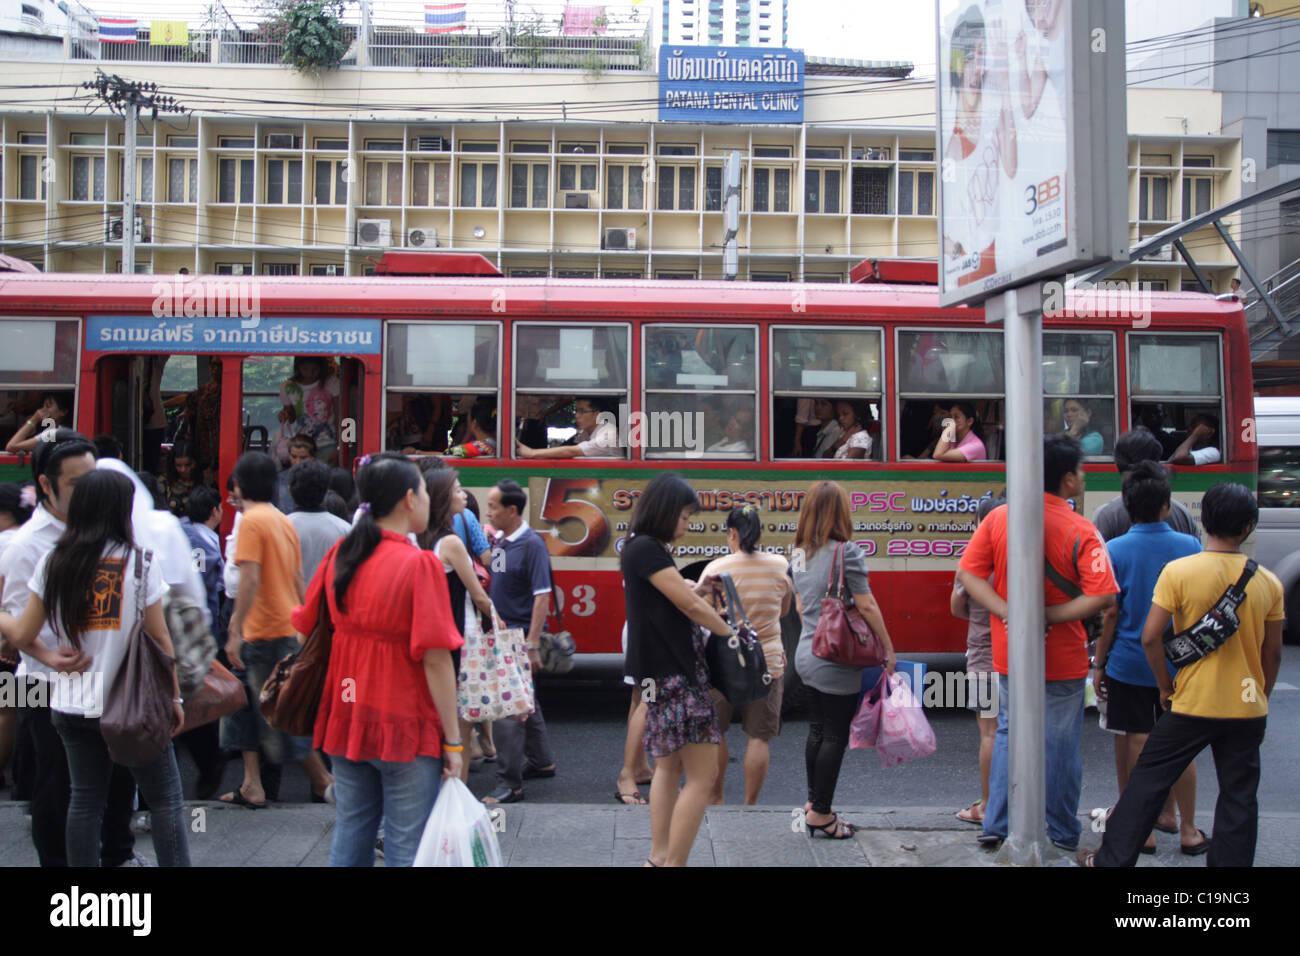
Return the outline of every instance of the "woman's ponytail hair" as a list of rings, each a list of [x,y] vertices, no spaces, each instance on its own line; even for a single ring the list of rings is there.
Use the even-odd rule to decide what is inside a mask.
[[[734,508],[729,513],[725,523],[726,529],[734,529],[738,532],[740,548],[745,554],[753,554],[756,550],[761,534],[762,527],[758,509],[752,505]]]
[[[339,546],[335,556],[334,573],[335,600],[339,609],[343,610],[348,587],[357,570],[371,555],[382,538],[382,532],[376,521],[391,513],[405,498],[408,491],[417,491],[423,479],[415,465],[397,453],[382,453],[364,458],[356,478],[357,489],[361,500],[358,520]]]

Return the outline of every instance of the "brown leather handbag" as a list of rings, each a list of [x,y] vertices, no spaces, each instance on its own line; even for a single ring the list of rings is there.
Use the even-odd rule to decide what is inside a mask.
[[[174,729],[175,659],[167,655],[144,629],[146,571],[152,559],[152,551],[143,552],[137,548],[134,552],[134,579],[137,619],[127,639],[126,653],[109,690],[99,722],[100,731],[113,762],[129,768],[145,767],[154,763],[167,749]]]
[[[306,638],[300,651],[281,660],[276,666],[261,689],[259,699],[261,713],[271,727],[292,736],[313,737],[316,718],[324,690],[332,644],[333,628],[328,605],[328,591],[333,579],[333,561],[324,576],[316,625]]]
[[[881,642],[853,603],[851,596],[846,601],[844,595],[844,557],[845,543],[839,541],[834,547],[825,595],[822,600],[817,627],[813,637],[813,655],[833,663],[858,668],[880,666],[885,662],[885,656]],[[839,570],[838,583],[836,579],[837,562]]]
[[[247,696],[243,683],[218,661],[213,660],[201,686],[195,693],[185,699],[183,707],[185,718],[181,734],[241,710],[247,705]]]

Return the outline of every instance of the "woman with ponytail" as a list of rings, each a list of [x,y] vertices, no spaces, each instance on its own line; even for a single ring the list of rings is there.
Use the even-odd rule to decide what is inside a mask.
[[[745,804],[755,805],[769,767],[771,739],[780,734],[783,693],[783,677],[786,661],[782,639],[781,619],[789,612],[794,596],[787,558],[758,549],[763,523],[757,506],[731,509],[725,524],[730,554],[712,561],[704,569],[696,592],[706,597],[712,594],[721,574],[730,574],[746,615],[761,640],[768,672],[772,679],[767,696],[745,704],[741,719],[748,741],[744,760]],[[719,750],[719,772],[714,784],[711,803],[724,803],[724,786],[728,757],[725,732],[732,717],[732,706],[717,690],[712,695],[724,739]]]
[[[451,653],[463,644],[451,612],[444,570],[433,554],[413,546],[408,536],[426,531],[430,500],[418,468],[400,455],[365,456],[357,475],[360,514],[352,530],[326,554],[308,588],[305,603],[293,611],[294,628],[303,635],[315,628],[323,594],[334,629],[330,663],[314,733],[314,746],[332,756],[336,818],[330,857],[330,866],[373,866],[376,841],[382,818],[386,866],[411,866],[442,779],[460,774],[463,749],[458,727],[455,675]]]

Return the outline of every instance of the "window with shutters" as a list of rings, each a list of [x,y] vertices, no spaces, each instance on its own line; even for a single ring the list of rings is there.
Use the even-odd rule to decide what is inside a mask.
[[[511,208],[546,208],[548,204],[550,167],[548,162],[511,162],[510,204]]]
[[[640,210],[645,208],[644,190],[644,168],[640,163],[634,164],[611,163],[606,166],[605,208],[613,210],[627,209],[632,210]]]
[[[415,206],[448,206],[450,202],[450,163],[416,160],[411,163],[411,204]]]
[[[498,166],[496,162],[481,162],[461,161],[459,165],[459,175],[457,199],[457,205],[464,207],[495,207],[497,203],[497,180]]]
[[[302,204],[303,177],[302,161],[279,158],[271,158],[266,161],[266,203],[271,204]]]
[[[329,160],[316,159],[314,163],[314,196],[316,205],[347,205],[348,179],[350,167],[347,159]]]
[[[365,161],[364,166],[365,187],[364,192],[364,206],[401,206],[403,199],[403,164],[399,161]]]

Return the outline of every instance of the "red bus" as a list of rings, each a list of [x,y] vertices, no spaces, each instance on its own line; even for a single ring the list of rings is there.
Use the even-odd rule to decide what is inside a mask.
[[[584,653],[618,653],[624,614],[618,559],[634,499],[654,473],[673,468],[695,484],[703,507],[677,552],[683,571],[726,551],[722,522],[732,505],[755,504],[764,515],[763,547],[788,553],[804,493],[815,479],[837,479],[851,492],[856,537],[869,555],[872,585],[900,653],[961,652],[966,628],[947,611],[955,561],[970,536],[979,499],[1004,490],[1002,333],[973,308],[941,309],[934,286],[889,283],[792,285],[666,281],[510,279],[464,271],[455,277],[307,277],[0,275],[0,382],[7,418],[0,422],[0,443],[52,392],[67,406],[68,420],[86,435],[114,434],[134,466],[164,466],[178,408],[162,433],[148,426],[156,404],[179,406],[200,388],[211,399],[209,420],[183,426],[208,445],[212,477],[223,486],[236,458],[248,448],[278,449],[280,384],[292,375],[294,355],[326,357],[336,368],[337,463],[348,468],[360,456],[389,446],[417,454],[444,448],[476,402],[494,406],[498,457],[458,460],[463,484],[480,497],[500,477],[514,477],[529,491],[529,522],[547,536],[567,625]],[[1173,449],[1198,413],[1219,419],[1220,464],[1175,469],[1175,495],[1194,507],[1210,483],[1229,478],[1255,488],[1256,468],[1248,339],[1241,305],[1194,293],[1151,293],[1140,311],[1113,294],[1071,300],[1045,323],[1043,403],[1047,431],[1075,428],[1087,452],[1086,514],[1119,492],[1111,451],[1116,435],[1142,421]],[[516,435],[553,445],[573,434],[577,396],[605,408],[622,444],[612,456],[525,461],[516,453]],[[939,420],[958,401],[974,406],[988,459],[953,465],[925,457]],[[830,426],[824,402],[848,404],[870,436],[870,450],[858,461],[814,457]],[[0,456],[0,479],[29,478],[25,455]]]

